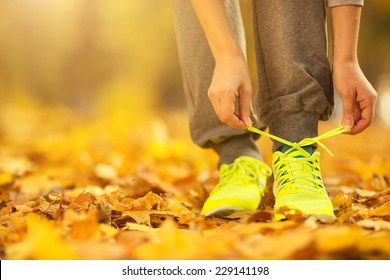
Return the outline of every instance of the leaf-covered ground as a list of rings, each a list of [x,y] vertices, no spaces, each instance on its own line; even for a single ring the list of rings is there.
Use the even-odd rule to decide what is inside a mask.
[[[258,211],[235,212],[226,219],[206,218],[199,215],[200,208],[208,193],[218,181],[218,173],[215,166],[217,159],[213,153],[196,147],[189,138],[185,113],[142,114],[113,106],[101,107],[98,114],[81,115],[61,106],[50,107],[23,100],[0,105],[0,257],[4,259],[390,259],[390,129],[377,123],[362,134],[354,137],[342,135],[323,141],[336,156],[332,157],[322,151],[322,166],[323,176],[335,208],[337,219],[333,224],[323,224],[299,215],[291,216],[287,221],[273,222],[273,198],[269,189]],[[271,144],[270,139],[260,139],[259,146],[264,150],[264,159],[269,165]],[[324,133],[338,124],[322,123],[319,130]]]

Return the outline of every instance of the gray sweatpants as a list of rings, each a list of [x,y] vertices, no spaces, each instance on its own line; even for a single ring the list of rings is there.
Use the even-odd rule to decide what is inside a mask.
[[[304,138],[317,136],[319,120],[326,120],[330,117],[333,107],[333,85],[327,54],[325,7],[324,0],[253,0],[253,20],[258,82],[258,91],[254,96],[253,107],[258,119],[253,112],[251,120],[255,120],[254,126],[263,128],[268,127],[271,133],[292,142],[298,142]],[[220,157],[220,163],[230,163],[241,154],[261,159],[261,154],[255,142],[256,137],[245,130],[231,128],[221,122],[216,115],[207,94],[212,78],[215,62],[203,31],[192,8],[190,0],[173,0],[177,41],[187,103],[188,107],[191,136],[195,143],[202,147],[215,149]],[[225,0],[225,6],[229,20],[237,40],[245,53],[245,36],[238,0]],[[280,148],[282,144],[274,141],[273,150]]]

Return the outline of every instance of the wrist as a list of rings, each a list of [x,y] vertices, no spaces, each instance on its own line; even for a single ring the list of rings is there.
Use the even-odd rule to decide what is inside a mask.
[[[216,48],[213,51],[213,55],[215,59],[216,63],[221,62],[228,60],[240,58],[245,58],[243,52],[239,46],[235,44],[233,44],[226,46],[226,45]]]
[[[333,59],[333,64],[358,64],[358,60],[357,55],[349,53],[341,54],[339,54],[335,53]]]
[[[349,55],[345,55],[337,56],[335,55],[333,59],[333,67],[359,67],[359,64],[357,56]]]

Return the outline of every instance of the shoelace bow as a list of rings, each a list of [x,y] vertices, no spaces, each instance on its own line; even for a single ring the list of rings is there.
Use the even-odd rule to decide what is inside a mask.
[[[297,143],[295,142],[291,142],[279,137],[258,129],[253,127],[249,127],[248,130],[250,131],[272,139],[282,143],[298,150],[302,149],[302,147],[317,144],[327,151],[330,155],[334,156],[332,152],[323,144],[319,141],[341,134],[345,132],[345,130],[343,126],[339,126],[339,127],[324,133],[316,137],[310,138],[306,138]]]

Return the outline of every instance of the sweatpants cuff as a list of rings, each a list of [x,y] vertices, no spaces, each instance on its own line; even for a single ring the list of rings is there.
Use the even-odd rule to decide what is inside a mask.
[[[270,119],[268,123],[270,133],[291,142],[298,142],[305,138],[310,138],[318,136],[318,126],[319,118],[318,114],[305,112],[278,112],[273,114]],[[284,145],[278,141],[273,140],[273,151],[277,150]]]
[[[234,162],[234,160],[240,156],[249,156],[257,159],[262,161],[262,155],[252,134],[248,133],[246,134],[233,136],[222,142],[213,146],[214,150],[218,153],[219,157],[218,168],[222,164],[230,164]]]

